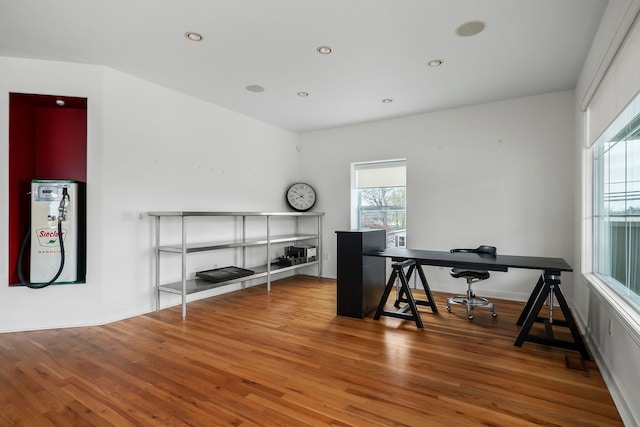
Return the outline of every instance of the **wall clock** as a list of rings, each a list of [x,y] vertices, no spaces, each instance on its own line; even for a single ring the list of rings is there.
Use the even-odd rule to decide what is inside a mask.
[[[306,183],[295,183],[288,188],[285,197],[290,207],[297,211],[303,212],[311,209],[315,205],[316,199],[316,193],[313,187]]]

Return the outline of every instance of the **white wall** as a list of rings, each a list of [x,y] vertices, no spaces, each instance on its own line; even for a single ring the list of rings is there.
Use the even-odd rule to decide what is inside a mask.
[[[152,210],[284,210],[284,192],[296,175],[298,135],[104,67],[0,57],[0,128],[8,129],[8,92],[15,92],[88,97],[87,232],[87,283],[82,285],[54,286],[39,290],[8,286],[8,267],[6,261],[0,265],[0,331],[48,328],[103,323],[155,309],[152,279],[151,220],[143,213]],[[8,131],[0,134],[0,192],[8,194]],[[0,259],[8,259],[7,232],[0,234]],[[6,197],[0,208],[0,224],[8,224],[8,211]],[[163,305],[178,303],[176,298],[163,298]]]
[[[317,186],[319,194],[318,209],[326,212],[324,243],[330,258],[325,265],[325,275],[335,277],[335,231],[349,229],[350,189],[350,164],[354,162],[407,158],[407,247],[448,251],[450,248],[494,244],[502,254],[562,257],[573,265],[573,215],[574,161],[572,143],[574,136],[573,91],[564,91],[534,96],[309,133],[301,135],[301,177]],[[508,274],[494,273],[490,281],[482,285],[482,295],[526,301],[540,272],[514,270]],[[436,290],[462,291],[467,285],[461,281],[450,278],[447,271],[428,266],[431,286]],[[564,286],[571,286],[573,273],[562,277]]]
[[[585,334],[586,339],[626,425],[633,426],[640,425],[640,370],[637,365],[640,358],[640,322],[637,311],[625,303],[592,273],[591,231],[592,227],[592,170],[593,154],[589,146],[597,138],[640,91],[640,20],[637,18],[595,92],[586,112],[576,111],[578,130],[576,135],[575,156],[580,165],[575,193],[580,196],[577,200],[575,221],[577,233],[575,241],[577,266],[581,266],[581,275],[577,275],[576,290],[573,300],[574,314]],[[587,86],[582,83],[589,80],[584,70],[579,87]]]

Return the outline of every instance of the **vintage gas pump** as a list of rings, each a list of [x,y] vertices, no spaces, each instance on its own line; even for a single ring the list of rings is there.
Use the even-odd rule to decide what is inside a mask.
[[[19,271],[22,284],[34,288],[41,288],[51,284],[70,283],[78,281],[78,225],[79,205],[78,201],[79,191],[77,182],[70,180],[33,180],[31,186],[31,215],[30,238],[31,247],[30,260],[30,277],[29,281],[24,280],[22,273]],[[19,257],[22,257],[28,238],[26,237]]]

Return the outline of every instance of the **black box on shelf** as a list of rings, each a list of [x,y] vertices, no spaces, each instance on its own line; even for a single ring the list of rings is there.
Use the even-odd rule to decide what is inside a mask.
[[[295,265],[302,264],[308,262],[307,258],[297,257],[287,257],[283,256],[278,258],[277,259],[275,263],[279,266],[285,267]]]
[[[216,283],[221,282],[227,281],[253,275],[254,271],[233,266],[229,266],[220,268],[197,272],[195,276],[204,280]]]
[[[317,250],[315,246],[307,245],[301,246],[289,246],[285,247],[285,257],[290,258],[304,258],[305,262],[310,261],[314,261],[316,258]]]

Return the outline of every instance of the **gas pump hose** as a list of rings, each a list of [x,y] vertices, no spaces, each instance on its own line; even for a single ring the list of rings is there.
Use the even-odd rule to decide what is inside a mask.
[[[17,265],[18,265],[18,273],[21,284],[33,289],[41,289],[54,283],[62,273],[65,261],[65,254],[62,230],[62,220],[58,218],[58,224],[57,226],[61,257],[59,269],[54,277],[48,283],[32,283],[24,278],[22,270],[22,261],[24,252],[28,242],[29,243],[31,231],[29,230],[26,234],[20,249]]]

